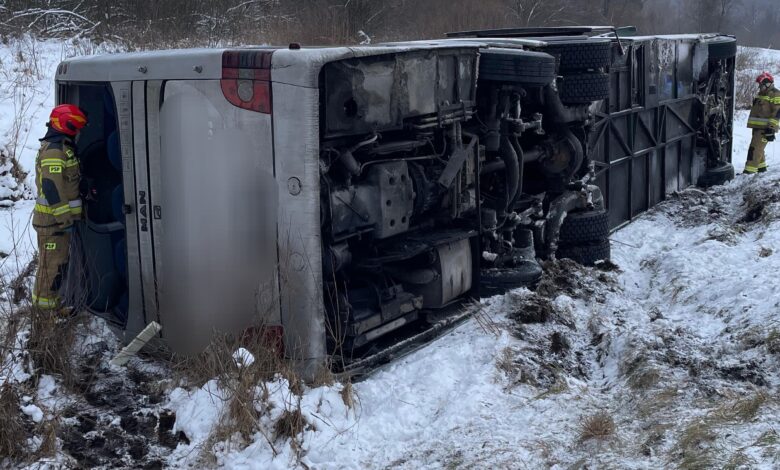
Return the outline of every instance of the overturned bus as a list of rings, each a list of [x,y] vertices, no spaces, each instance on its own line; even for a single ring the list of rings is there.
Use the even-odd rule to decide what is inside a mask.
[[[106,319],[129,341],[152,320],[162,324],[161,341],[174,352],[189,354],[202,350],[217,331],[238,335],[257,326],[278,337],[287,356],[299,360],[310,372],[334,355],[355,365],[382,346],[437,329],[466,301],[509,288],[534,285],[543,272],[538,260],[558,256],[590,264],[609,257],[609,233],[678,190],[692,184],[713,185],[734,177],[730,161],[736,40],[722,35],[624,36],[622,31],[593,27],[481,31],[452,34],[448,39],[333,48],[257,47],[120,54],[67,60],[56,71],[57,102],[77,104],[90,115],[90,126],[77,138],[87,216],[74,238],[67,290],[71,301]]]

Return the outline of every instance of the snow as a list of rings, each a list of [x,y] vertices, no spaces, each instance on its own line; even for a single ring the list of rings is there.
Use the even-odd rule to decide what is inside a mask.
[[[232,356],[238,368],[251,366],[255,362],[255,358],[249,351],[244,348],[240,348],[234,352]]]
[[[193,392],[180,388],[175,389],[170,393],[168,408],[176,413],[177,419],[174,428],[174,432],[183,431],[190,440],[202,444],[209,436],[211,432],[218,423],[223,410],[225,400],[216,380],[212,380]]]
[[[483,301],[482,312],[497,328],[497,334],[472,320],[418,352],[392,363],[353,386],[354,405],[346,406],[340,384],[307,389],[298,400],[283,383],[271,383],[272,412],[261,420],[261,430],[246,448],[214,447],[218,465],[228,468],[470,468],[567,468],[576,464],[590,467],[655,468],[686,462],[723,462],[742,457],[754,468],[776,468],[780,463],[774,447],[765,445],[780,415],[776,403],[760,398],[778,386],[777,358],[766,352],[765,337],[774,328],[780,328],[777,315],[780,253],[760,257],[760,249],[780,247],[780,219],[759,225],[739,225],[745,192],[780,183],[780,149],[770,144],[767,153],[770,173],[754,176],[738,175],[734,181],[706,193],[695,189],[683,192],[613,235],[613,260],[623,272],[605,275],[609,282],[595,285],[595,295],[559,293],[551,302],[562,324],[525,325],[525,340],[514,336],[508,313],[535,294],[521,290]],[[507,350],[515,354],[514,362],[545,353],[538,348],[555,332],[565,334],[579,358],[552,359],[548,365],[561,369],[535,385],[522,380],[544,361],[524,363],[526,370],[507,374],[496,367]],[[290,406],[298,407],[309,426],[297,436],[300,448],[274,439],[269,422]],[[177,413],[177,428],[194,427],[191,446],[202,446],[208,431],[203,421],[217,423],[221,402],[211,402],[212,412],[203,411],[204,397],[190,399],[201,417]],[[614,418],[617,435],[603,443],[581,441],[583,421],[602,410]],[[750,137],[743,111],[735,124],[735,165],[739,172]],[[756,395],[759,411],[745,419],[719,420],[722,414]],[[685,439],[697,423],[714,434],[690,447]],[[188,446],[181,446],[167,460],[174,467],[190,465]],[[175,408],[183,410],[179,393]],[[709,213],[714,207],[720,212],[716,218]]]
[[[768,174],[740,175],[726,185],[707,191],[683,191],[611,236],[613,260],[620,270],[576,268],[583,283],[535,293],[522,289],[482,301],[475,317],[426,347],[393,362],[356,384],[338,382],[302,388],[283,375],[253,385],[258,426],[245,442],[240,435],[220,442],[213,433],[228,418],[234,384],[213,379],[198,387],[172,386],[158,409],[150,406],[140,411],[171,410],[177,417],[172,431],[188,438],[160,457],[170,468],[201,467],[203,453],[212,454],[215,465],[226,468],[407,469],[462,468],[707,468],[741,462],[747,468],[780,468],[777,389],[780,384],[780,296],[780,142],[767,147]],[[3,72],[23,66],[15,57],[18,50],[38,52],[40,72],[18,89],[0,75],[0,144],[11,136],[22,88],[30,94],[17,152],[23,169],[30,171],[47,109],[53,104],[51,76],[57,61],[87,46],[51,42],[21,43],[0,47]],[[0,278],[6,283],[25,267],[35,252],[34,235],[29,226],[32,204],[29,195],[0,169],[0,229]],[[21,413],[35,424],[76,401],[51,375],[41,375],[20,406]],[[21,330],[6,357],[0,357],[0,383],[33,383],[24,350],[30,330]],[[93,320],[78,347],[101,350],[107,358],[118,345],[103,321]],[[739,112],[735,124],[733,161],[740,172],[750,139],[746,113]],[[592,417],[604,412],[614,422],[614,434],[591,439],[584,431]],[[279,421],[299,412],[301,426],[293,437],[276,434]],[[232,355],[239,375],[258,363],[250,352],[241,348]],[[98,425],[119,433],[124,418],[114,414],[99,417]],[[150,358],[133,358],[133,368],[148,371],[165,369]],[[113,399],[125,376],[98,392]],[[525,317],[540,306],[547,310],[542,322]],[[756,220],[746,216],[757,200],[763,208]],[[64,456],[41,466],[65,467]],[[1,313],[9,308],[9,299],[0,295]]]
[[[43,417],[43,412],[38,406],[34,405],[27,405],[22,407],[21,408],[22,412],[33,420],[33,422],[38,423],[42,421]]]

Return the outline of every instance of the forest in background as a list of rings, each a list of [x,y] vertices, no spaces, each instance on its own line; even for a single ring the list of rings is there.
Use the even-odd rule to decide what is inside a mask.
[[[74,38],[79,37],[124,44],[130,48],[145,49],[243,44],[284,44],[296,42],[306,45],[373,43],[397,40],[439,38],[451,31],[477,29],[534,26],[560,26],[581,24],[634,25],[644,34],[719,32],[736,35],[743,46],[776,47],[780,42],[780,11],[775,1],[765,0],[396,0],[31,0],[0,0],[0,37],[16,36],[30,32],[40,37]]]

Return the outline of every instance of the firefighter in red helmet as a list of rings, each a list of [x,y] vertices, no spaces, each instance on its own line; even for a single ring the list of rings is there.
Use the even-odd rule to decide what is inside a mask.
[[[754,129],[748,153],[747,160],[744,172],[749,174],[766,171],[765,150],[767,143],[775,140],[775,135],[780,123],[780,91],[775,88],[773,76],[769,72],[764,72],[755,79],[759,86],[759,93],[754,100],[748,121],[748,127]]]
[[[83,111],[73,104],[63,104],[55,107],[51,112],[46,135],[40,140],[42,144],[36,159],[36,173],[37,195],[32,224],[37,233],[39,254],[38,267],[32,299],[34,306],[42,309],[55,310],[61,307],[59,291],[68,264],[70,235],[74,222],[82,217],[82,203],[79,190],[80,174],[79,161],[75,152],[74,138],[87,123],[87,118]]]

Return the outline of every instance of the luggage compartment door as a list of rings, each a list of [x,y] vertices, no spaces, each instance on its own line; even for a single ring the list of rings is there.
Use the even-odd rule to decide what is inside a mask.
[[[219,80],[174,80],[163,82],[146,82],[145,98],[133,102],[146,105],[146,139],[135,138],[136,146],[146,145],[146,153],[136,153],[136,160],[146,158],[146,165],[137,165],[149,175],[146,184],[137,187],[140,258],[145,292],[156,287],[157,305],[147,298],[147,319],[151,311],[161,320],[163,340],[176,352],[187,354],[201,351],[217,333],[239,335],[249,328],[281,325],[279,310],[276,230],[277,226],[278,187],[273,174],[273,148],[270,115],[238,108],[226,100]],[[141,190],[144,194],[145,210],[141,202]]]

